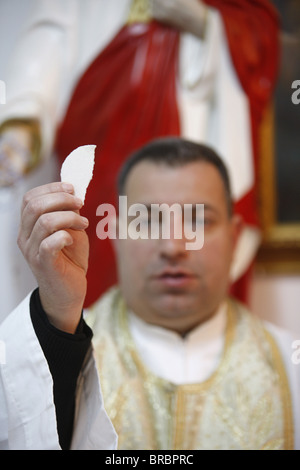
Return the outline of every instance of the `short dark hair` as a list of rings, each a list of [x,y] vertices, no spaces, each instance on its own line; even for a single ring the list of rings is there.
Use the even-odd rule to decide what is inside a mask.
[[[220,156],[211,148],[206,145],[194,142],[178,137],[166,137],[153,140],[148,143],[130,155],[123,165],[119,173],[118,180],[118,195],[125,195],[125,188],[129,173],[135,165],[144,161],[149,161],[158,164],[163,164],[172,167],[179,167],[194,162],[204,162],[213,165],[218,171],[222,179],[224,186],[229,215],[232,216],[232,195],[229,175],[226,167]]]

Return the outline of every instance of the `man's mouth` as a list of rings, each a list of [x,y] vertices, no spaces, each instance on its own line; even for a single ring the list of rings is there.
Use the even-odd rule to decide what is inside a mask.
[[[191,282],[195,280],[196,276],[192,273],[188,271],[179,269],[166,269],[157,275],[155,278],[158,282],[167,287],[182,288],[188,286]]]

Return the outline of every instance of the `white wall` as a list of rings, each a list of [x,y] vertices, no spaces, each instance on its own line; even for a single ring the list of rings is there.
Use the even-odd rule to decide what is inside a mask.
[[[254,313],[266,320],[274,323],[282,327],[290,330],[300,337],[300,275],[276,275],[256,274],[253,282],[251,296],[251,306]]]

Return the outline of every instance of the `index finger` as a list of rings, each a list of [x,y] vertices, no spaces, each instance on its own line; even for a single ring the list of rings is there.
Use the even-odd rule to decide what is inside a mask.
[[[41,196],[48,194],[60,192],[66,192],[70,194],[74,194],[74,189],[72,185],[70,183],[58,182],[52,182],[54,183],[50,183],[40,186],[36,187],[30,190],[24,195],[21,208],[21,213],[23,212],[26,206],[29,202],[31,200],[36,197]]]

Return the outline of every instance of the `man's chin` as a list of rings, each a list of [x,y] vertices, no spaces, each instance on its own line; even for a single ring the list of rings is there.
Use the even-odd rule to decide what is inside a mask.
[[[181,289],[173,289],[170,291],[166,291],[162,293],[158,294],[154,297],[152,297],[152,303],[155,310],[158,316],[169,318],[176,318],[189,316],[192,312],[197,310],[192,294],[186,292]],[[153,298],[156,300],[153,303]]]

